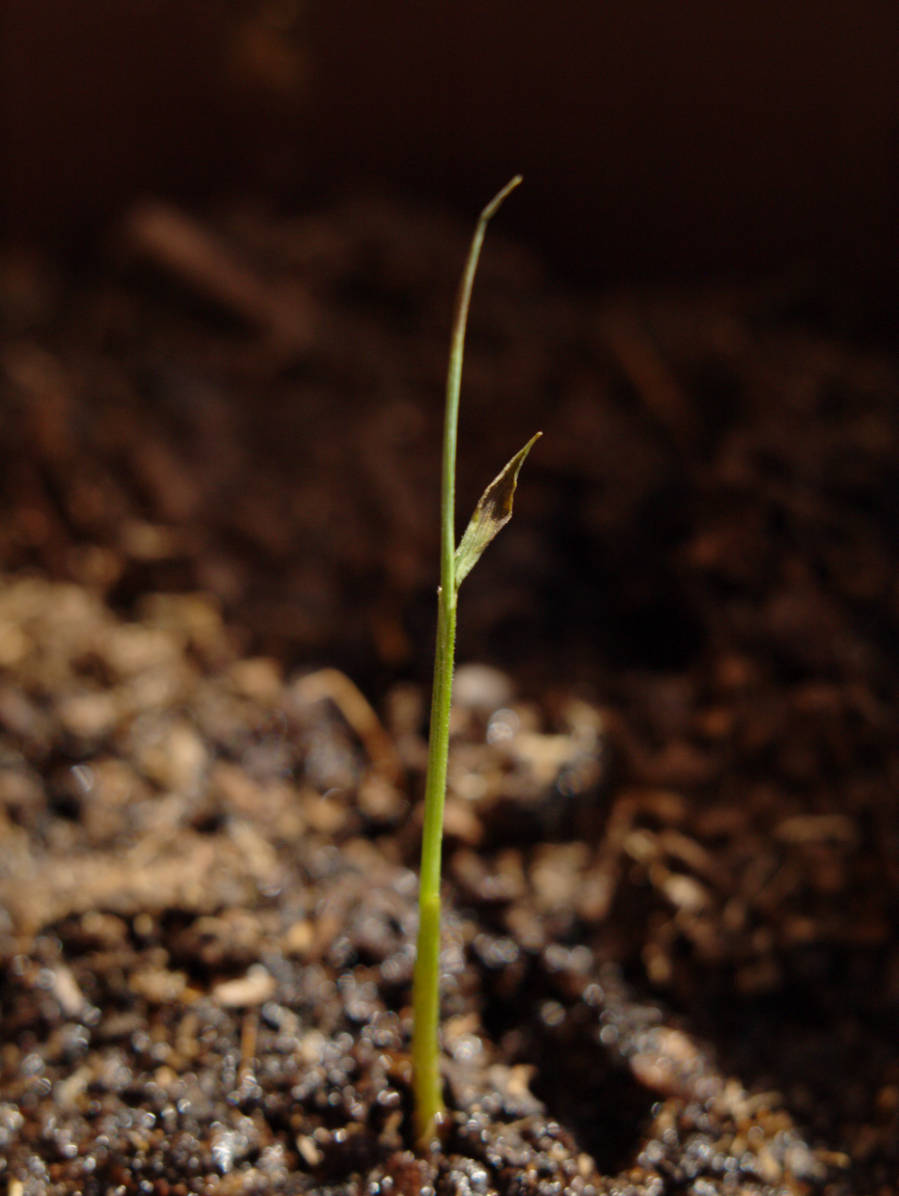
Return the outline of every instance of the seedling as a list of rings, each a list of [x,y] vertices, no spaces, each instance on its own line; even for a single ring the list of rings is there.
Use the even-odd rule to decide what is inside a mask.
[[[484,491],[457,547],[455,540],[455,476],[459,397],[466,328],[473,284],[487,224],[511,191],[522,181],[517,175],[484,208],[478,221],[460,283],[454,315],[446,389],[441,498],[441,565],[422,845],[417,950],[413,983],[413,1036],[412,1043],[415,1134],[420,1147],[428,1148],[444,1113],[439,1066],[439,979],[441,851],[447,772],[458,588],[494,537],[510,519],[518,475],[527,454],[541,433],[537,433],[508,463]]]

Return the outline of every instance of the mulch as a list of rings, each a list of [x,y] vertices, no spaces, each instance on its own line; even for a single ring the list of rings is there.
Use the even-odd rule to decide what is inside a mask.
[[[858,308],[800,275],[760,285],[592,294],[567,290],[528,252],[491,229],[475,297],[463,392],[458,499],[464,512],[505,460],[539,428],[545,433],[523,469],[514,518],[463,588],[446,842],[443,1048],[449,1121],[430,1156],[411,1150],[409,1002],[434,600],[441,398],[452,295],[470,232],[449,216],[393,200],[358,197],[297,217],[246,205],[201,218],[158,203],[140,205],[100,251],[69,265],[8,249],[0,262],[2,424],[0,494],[0,1180],[12,1196],[78,1193],[665,1194],[896,1193],[899,1170],[899,750],[897,744],[899,361],[868,332]]]

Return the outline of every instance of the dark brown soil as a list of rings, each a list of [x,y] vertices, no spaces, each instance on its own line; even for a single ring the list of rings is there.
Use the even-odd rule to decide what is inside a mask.
[[[491,233],[476,298],[465,379],[459,491],[463,509],[533,430],[546,433],[525,467],[515,517],[463,592],[447,829],[443,1039],[449,1119],[440,1150],[417,1158],[410,1145],[409,994],[432,624],[441,394],[451,298],[469,234],[449,218],[361,199],[302,219],[240,210],[207,225],[160,207],[137,210],[100,261],[74,271],[11,252],[2,261],[0,605],[0,1183],[10,1195],[308,1193],[694,1196],[899,1193],[899,748],[897,742],[899,365],[865,340],[848,300],[828,301],[801,280],[753,288],[596,299],[555,288],[526,253]]]

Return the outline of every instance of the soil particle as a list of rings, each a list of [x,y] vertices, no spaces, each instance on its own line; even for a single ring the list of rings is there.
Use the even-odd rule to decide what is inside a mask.
[[[408,1191],[520,1193],[646,1191],[701,1181],[725,1192],[731,1175],[770,1191],[787,1178],[820,1185],[832,1171],[821,1150],[807,1143],[777,1096],[759,1097],[719,1070],[714,1054],[655,999],[636,1002],[618,969],[592,947],[590,927],[604,924],[581,892],[584,879],[607,864],[608,844],[526,842],[481,856],[462,844],[449,852],[452,892],[447,910],[444,1044],[451,1115],[439,1152],[420,1160],[409,1151],[408,1000],[416,881],[387,838],[361,838],[317,826],[321,767],[302,746],[290,774],[254,780],[234,763],[217,783],[219,818],[191,832],[198,767],[211,785],[208,759],[190,747],[178,784],[147,763],[165,726],[179,769],[178,728],[191,728],[183,743],[213,743],[204,714],[193,724],[177,721],[157,702],[154,719],[128,719],[128,733],[109,736],[101,761],[82,743],[76,767],[110,773],[108,783],[132,792],[122,778],[141,777],[140,804],[169,811],[145,830],[130,817],[99,827],[81,806],[74,815],[49,802],[37,807],[34,787],[11,784],[7,818],[29,816],[31,835],[6,854],[0,886],[9,916],[5,936],[3,1091],[6,1166],[25,1192],[107,1191],[302,1192]],[[688,814],[682,802],[622,796],[616,838],[643,869],[660,868],[660,907],[680,910],[687,926],[707,908],[662,883],[671,864],[694,871],[696,889],[724,883],[719,865],[685,830]],[[797,816],[779,820],[773,840],[794,850],[851,851],[858,845],[844,818]],[[176,674],[204,691],[207,712],[232,699],[235,668],[222,649],[218,666],[192,671],[186,639],[167,658]],[[256,665],[241,674],[265,680],[241,689],[245,722],[253,727],[293,699],[275,671]],[[35,764],[69,740],[64,701],[45,695],[52,742],[19,740]],[[515,761],[515,734],[492,743],[480,723],[487,774],[503,760],[530,771],[535,730],[524,731],[523,761]],[[335,736],[357,777],[363,760],[340,726],[309,706],[307,736]],[[57,594],[30,583],[48,626],[31,611],[37,643],[46,643]],[[84,607],[98,625],[95,642],[122,642],[114,619],[98,606]],[[259,812],[250,808],[244,787],[263,798]],[[72,668],[58,649],[54,667],[64,675]],[[473,807],[497,818],[487,795]],[[58,823],[71,829],[60,843],[53,831]]]
[[[897,1192],[899,1121],[896,778],[895,409],[899,370],[888,354],[834,340],[775,289],[575,300],[550,286],[533,260],[498,236],[485,258],[469,353],[460,494],[475,497],[514,444],[545,427],[515,518],[465,596],[460,655],[493,662],[459,667],[447,812],[443,1043],[448,1119],[426,1158],[412,1151],[409,1010],[432,614],[439,403],[450,298],[468,232],[430,215],[359,201],[294,222],[245,209],[217,221],[202,245],[232,247],[243,264],[239,309],[206,277],[177,285],[178,261],[146,239],[81,280],[36,263],[27,312],[15,307],[0,367],[6,406],[0,532],[0,1185],[16,1196],[347,1194],[547,1196],[763,1196]],[[299,311],[303,336],[284,334]]]

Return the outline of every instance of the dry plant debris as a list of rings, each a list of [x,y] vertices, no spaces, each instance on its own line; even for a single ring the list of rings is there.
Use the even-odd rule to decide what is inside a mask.
[[[484,265],[468,357],[466,449],[458,492],[473,498],[513,437],[554,420],[521,500],[530,510],[503,533],[466,610],[462,657],[493,661],[459,670],[447,820],[446,1083],[456,1114],[443,1154],[423,1162],[410,1153],[408,1042],[417,804],[424,770],[426,625],[433,590],[432,467],[443,366],[447,312],[468,230],[428,213],[362,200],[293,221],[246,209],[189,228],[255,279],[258,295],[307,310],[311,340],[290,344],[168,263],[120,247],[87,278],[18,255],[0,265],[3,400],[0,544],[0,1187],[23,1196],[87,1193],[560,1193],[893,1196],[899,1171],[897,720],[896,458],[899,367],[887,353],[834,331],[847,309],[813,307],[801,287],[571,300],[499,234]],[[521,429],[493,426],[497,406],[516,413]]]

